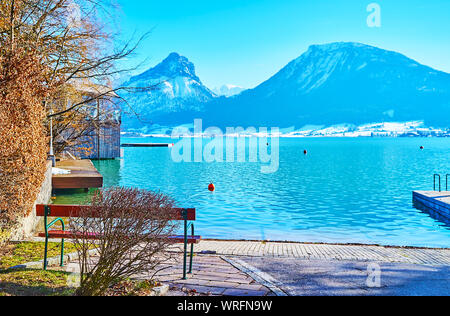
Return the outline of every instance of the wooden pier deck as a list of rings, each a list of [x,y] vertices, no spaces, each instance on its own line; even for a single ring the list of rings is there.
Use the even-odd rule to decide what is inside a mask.
[[[173,147],[174,144],[172,143],[129,143],[127,144],[122,144],[121,147],[170,147],[168,148]]]
[[[437,213],[441,216],[445,218],[450,220],[450,191],[436,192],[438,191],[413,191],[413,202],[418,203],[422,206],[431,210]]]
[[[53,175],[52,178],[52,183],[53,189],[78,189],[101,188],[103,185],[103,177],[97,170],[91,161],[92,160],[66,160],[64,161],[60,161],[56,163],[56,167],[63,169],[72,171],[70,174]]]

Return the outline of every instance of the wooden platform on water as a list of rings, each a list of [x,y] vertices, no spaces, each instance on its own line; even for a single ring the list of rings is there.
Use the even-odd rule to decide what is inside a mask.
[[[69,170],[72,172],[69,174],[55,175],[52,176],[52,183],[53,189],[78,189],[101,188],[103,185],[103,177],[97,170],[91,161],[92,160],[64,160],[56,163],[56,167],[62,169]]]
[[[159,147],[169,147],[167,148],[173,147],[174,144],[172,143],[129,143],[127,144],[122,144],[121,147]]]
[[[413,191],[413,201],[415,204],[417,203],[426,208],[436,213],[445,218],[450,220],[450,191],[436,192],[438,191]]]

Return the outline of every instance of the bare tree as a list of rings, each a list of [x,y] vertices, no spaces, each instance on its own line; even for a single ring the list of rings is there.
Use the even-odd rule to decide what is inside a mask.
[[[79,254],[80,260],[81,282],[77,294],[81,296],[98,296],[104,294],[109,287],[127,278],[155,269],[170,258],[166,251],[170,244],[170,237],[178,227],[174,220],[173,201],[168,197],[161,194],[138,189],[120,188],[112,188],[100,191],[92,198],[92,205],[81,210],[80,217],[71,220],[70,226],[76,237],[75,244]],[[98,254],[93,256],[90,252],[92,248],[98,248]]]
[[[139,117],[117,93],[122,90],[137,92],[145,92],[153,90],[156,86],[137,88],[115,87],[112,83],[117,76],[135,69],[120,67],[120,61],[134,54],[135,50],[148,33],[137,39],[124,42],[120,40],[116,32],[116,6],[114,0],[1,0],[0,5],[0,42],[11,43],[11,47],[24,46],[37,52],[42,68],[43,79],[41,83],[49,93],[42,102],[48,119],[53,119],[53,135],[64,135],[56,145],[57,149],[65,146],[81,145],[91,130],[97,128],[95,118],[96,112],[89,109],[99,100],[106,103],[120,102],[122,107]],[[86,88],[93,93],[85,93]],[[116,98],[109,98],[114,94]],[[46,128],[50,130],[49,123]],[[110,108],[107,106],[100,109]]]

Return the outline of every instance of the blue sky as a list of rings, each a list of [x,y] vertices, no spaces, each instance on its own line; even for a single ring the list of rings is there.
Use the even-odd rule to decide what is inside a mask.
[[[227,84],[233,84],[248,88],[252,88],[272,76],[290,61],[305,52],[309,45],[340,41],[354,41],[400,52],[422,63],[442,71],[450,72],[450,0],[261,0],[173,0],[169,1],[141,0],[116,0],[120,6],[118,19],[121,35],[124,40],[151,30],[151,34],[141,45],[137,53],[128,63],[137,64],[146,59],[140,71],[157,64],[171,52],[177,52],[187,57],[195,64],[197,74],[208,87],[212,88]],[[369,14],[366,9],[369,4],[375,2],[381,6],[381,28],[369,28],[366,21]]]

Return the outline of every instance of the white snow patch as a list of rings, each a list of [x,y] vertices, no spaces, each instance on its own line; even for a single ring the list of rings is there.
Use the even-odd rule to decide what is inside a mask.
[[[52,174],[55,175],[59,175],[70,174],[71,172],[70,170],[62,169],[53,167],[52,170]]]

